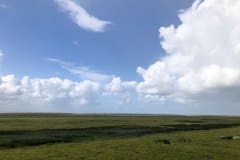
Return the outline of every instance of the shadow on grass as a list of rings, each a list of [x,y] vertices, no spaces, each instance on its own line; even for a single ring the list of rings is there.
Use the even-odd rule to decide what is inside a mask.
[[[91,140],[113,138],[122,138],[143,136],[148,134],[163,133],[176,132],[183,131],[206,130],[226,128],[232,128],[230,127],[240,126],[240,124],[234,124],[228,123],[230,124],[188,124],[168,125],[157,127],[135,126],[119,126],[97,127],[87,128],[65,129],[55,129],[51,130],[49,129],[45,130],[31,131],[0,131],[0,148],[11,148],[29,146],[36,146],[46,144],[60,143],[73,142],[90,141]]]

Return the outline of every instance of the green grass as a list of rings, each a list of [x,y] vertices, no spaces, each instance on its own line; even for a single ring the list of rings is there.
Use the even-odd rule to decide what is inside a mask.
[[[141,115],[137,116],[127,115],[129,116],[119,115],[80,115],[48,114],[2,114],[0,117],[0,159],[7,160],[32,160],[45,160],[49,159],[58,160],[76,160],[81,159],[88,160],[92,159],[117,160],[184,160],[192,159],[197,160],[222,160],[238,160],[240,156],[240,140],[224,140],[219,137],[224,136],[240,136],[240,117],[221,117],[201,116],[195,117],[173,116],[147,116]]]

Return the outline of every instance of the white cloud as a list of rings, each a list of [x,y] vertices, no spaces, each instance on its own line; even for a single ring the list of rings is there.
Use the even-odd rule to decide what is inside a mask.
[[[63,11],[68,13],[73,21],[80,27],[84,29],[89,30],[95,32],[101,32],[105,31],[108,25],[112,23],[110,22],[101,20],[91,15],[83,8],[73,0],[54,0]]]
[[[121,92],[126,89],[131,88],[135,88],[135,87],[137,83],[138,82],[132,81],[122,81],[120,77],[114,77],[111,82],[106,85],[106,90],[112,93],[117,93]]]
[[[72,63],[71,62],[67,62],[57,59],[51,58],[47,58],[48,61],[51,62],[55,63],[59,65],[64,69],[65,69],[71,73],[80,76],[81,79],[86,79],[97,82],[100,84],[100,91],[101,89],[100,95],[106,97],[111,98],[109,99],[114,98],[115,103],[120,104],[118,103],[124,104],[129,103],[134,99],[136,99],[136,90],[137,82],[135,81],[122,81],[120,77],[116,77],[113,75],[109,75],[105,74],[92,70],[87,67],[81,66],[76,66]]]
[[[6,75],[8,76],[4,76],[0,78],[0,95],[9,95],[14,96],[12,95],[17,95],[21,94],[21,87],[18,82],[14,75]]]
[[[35,79],[27,77],[23,77],[22,79],[18,79],[13,75],[8,75],[0,77],[0,104],[5,104],[6,107],[11,106],[12,103],[18,105],[24,102],[24,104],[28,104],[27,106],[23,106],[22,111],[24,111],[27,107],[32,106],[31,110],[34,111],[34,107],[43,106],[51,106],[56,108],[61,111],[61,107],[66,107],[69,109],[72,107],[76,107],[96,105],[98,102],[98,97],[100,94],[100,87],[99,83],[87,80],[79,82],[75,82],[67,79],[61,79],[56,77],[45,79],[38,79],[40,78]],[[46,110],[48,108],[42,108],[42,110]],[[3,107],[5,105],[0,105]]]
[[[122,104],[130,103],[135,97],[135,88],[137,84],[137,82],[135,81],[123,81],[119,78],[121,77],[114,77],[110,82],[105,85],[105,93],[104,91],[103,95],[108,96],[114,96],[118,98],[117,102],[118,102]]]
[[[46,79],[38,78],[31,78],[27,76],[20,79],[13,75],[0,76],[0,111],[15,111],[13,112],[20,111],[22,112],[29,111],[33,112],[38,111],[51,111],[49,112],[56,111],[58,112],[65,111],[69,112],[74,111],[80,111],[84,108],[91,111],[91,108],[97,107],[103,105],[109,105],[109,101],[115,101],[110,104],[124,104],[131,103],[134,98],[136,82],[132,81],[129,82],[123,81],[119,78],[114,78],[110,81],[105,83],[104,84],[96,81],[85,80],[81,81],[74,81],[67,79],[63,79],[56,77],[44,78]]]
[[[55,63],[59,65],[64,69],[65,69],[71,73],[76,75],[80,76],[81,79],[86,79],[96,81],[107,81],[109,80],[114,76],[110,75],[104,74],[97,71],[96,71],[84,66],[76,66],[72,63],[63,61],[58,59],[51,58],[47,58],[48,61],[51,62]]]
[[[220,96],[224,91],[229,92],[228,96],[222,98],[225,100],[231,102],[231,97],[235,97],[236,92],[232,92],[230,88],[236,88],[240,89],[240,65],[239,61],[240,57],[240,1],[236,0],[228,1],[230,0],[206,0],[202,1],[198,0],[188,9],[183,11],[178,15],[181,21],[181,24],[177,26],[171,25],[168,27],[161,27],[160,30],[161,44],[167,55],[146,69],[138,67],[137,72],[143,77],[143,81],[138,84],[137,91],[141,94],[147,96],[148,99],[156,99],[175,100],[179,102],[184,102],[189,101],[194,102],[206,102],[206,99],[200,98],[204,94],[215,98],[211,100],[207,98],[207,101],[217,101],[216,97]]]

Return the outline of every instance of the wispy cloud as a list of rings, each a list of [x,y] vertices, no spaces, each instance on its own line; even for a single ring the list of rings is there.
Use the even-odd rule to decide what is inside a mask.
[[[0,51],[0,63],[2,61],[4,54],[1,49]]]
[[[7,9],[9,7],[5,4],[0,4],[0,9]]]
[[[80,76],[80,78],[84,80],[101,81],[105,81],[109,80],[114,76],[110,75],[104,74],[97,71],[96,71],[84,66],[77,66],[70,62],[66,62],[58,59],[51,58],[47,58],[47,61],[55,63],[59,65],[59,66],[73,74]]]
[[[84,29],[89,30],[95,32],[102,32],[106,30],[106,27],[112,22],[101,20],[89,14],[87,11],[74,1],[72,0],[54,0],[63,11],[69,14],[72,20],[80,27]]]
[[[79,46],[79,42],[77,41],[73,41],[73,45],[78,46]]]

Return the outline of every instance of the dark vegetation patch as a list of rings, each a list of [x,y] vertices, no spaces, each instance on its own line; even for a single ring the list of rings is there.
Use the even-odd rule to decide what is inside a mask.
[[[219,138],[222,138],[220,139],[227,140],[239,140],[240,138],[239,136],[223,136]]]
[[[159,143],[166,144],[170,145],[173,144],[170,140],[166,139],[158,139],[154,141],[156,142],[154,143]]]
[[[177,122],[184,123],[206,123],[204,121],[196,120],[177,120]]]
[[[178,141],[182,143],[190,143],[191,141],[191,139],[185,137],[182,137],[178,138]]]
[[[125,125],[119,126],[113,126],[97,127],[85,128],[63,129],[50,129],[31,131],[33,130],[17,131],[0,131],[0,148],[11,148],[29,146],[36,146],[46,144],[60,143],[88,141],[100,139],[117,138],[123,138],[143,136],[148,134],[165,133],[184,131],[204,130],[208,130],[226,128],[235,127],[240,125],[239,123],[232,123],[202,124],[192,124],[185,124],[167,125],[163,125],[158,127],[136,126],[129,126]],[[167,144],[168,142],[161,140],[161,143]],[[184,142],[188,142],[191,140],[183,139]]]

